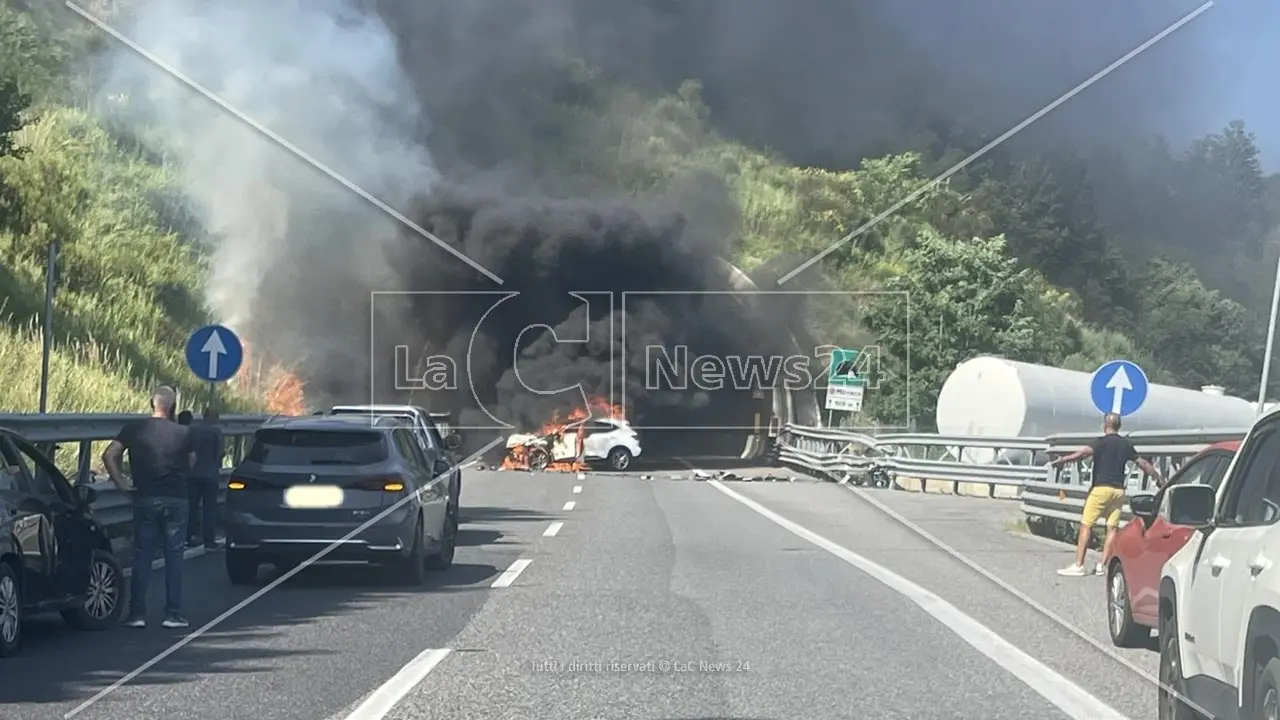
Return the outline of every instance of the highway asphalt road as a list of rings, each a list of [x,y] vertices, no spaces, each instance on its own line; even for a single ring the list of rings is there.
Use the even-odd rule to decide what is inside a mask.
[[[535,474],[470,471],[465,481],[463,523],[455,567],[421,590],[405,591],[378,571],[343,566],[310,569],[268,593],[74,717],[92,720],[255,718],[299,720],[602,718],[693,720],[708,718],[1074,718],[1155,718],[1155,687],[1123,663],[1154,671],[1154,653],[1136,650],[1116,657],[1089,642],[1106,641],[1102,578],[1060,579],[1052,571],[1067,562],[1069,550],[1005,531],[1017,504],[876,490],[862,492],[824,483],[705,482],[628,474]],[[54,619],[31,627],[22,657],[0,661],[0,716],[7,720],[58,718],[183,637],[162,627],[77,634]],[[254,592],[226,582],[219,553],[187,561],[187,612],[194,631]],[[955,547],[980,568],[970,566],[885,512],[885,508]],[[163,594],[158,572],[150,604],[157,621]]]

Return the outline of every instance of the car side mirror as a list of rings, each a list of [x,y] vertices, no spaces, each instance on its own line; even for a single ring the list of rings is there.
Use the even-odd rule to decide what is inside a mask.
[[[1150,521],[1156,516],[1158,508],[1156,501],[1156,495],[1145,493],[1136,495],[1130,498],[1129,502],[1131,511],[1134,516]]]
[[[1170,523],[1200,529],[1212,526],[1216,502],[1216,490],[1209,485],[1191,484],[1190,485],[1170,487],[1167,491]]]
[[[444,438],[444,444],[447,450],[455,450],[462,446],[462,440],[459,434],[455,433],[452,433]]]
[[[77,485],[75,488],[75,494],[78,501],[85,507],[91,506],[97,499],[97,493],[95,489],[86,485]]]

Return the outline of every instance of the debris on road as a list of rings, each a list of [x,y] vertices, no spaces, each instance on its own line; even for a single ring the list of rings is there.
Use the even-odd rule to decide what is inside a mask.
[[[778,473],[771,470],[761,473],[749,472],[745,474],[739,474],[728,471],[719,471],[712,473],[698,469],[693,469],[689,479],[700,481],[716,480],[730,482],[795,482],[796,478],[790,475]]]

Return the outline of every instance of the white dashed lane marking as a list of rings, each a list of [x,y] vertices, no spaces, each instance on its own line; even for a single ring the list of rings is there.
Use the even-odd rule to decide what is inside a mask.
[[[523,571],[531,564],[532,559],[522,558],[513,562],[493,583],[491,587],[496,588],[503,588],[511,586]]]

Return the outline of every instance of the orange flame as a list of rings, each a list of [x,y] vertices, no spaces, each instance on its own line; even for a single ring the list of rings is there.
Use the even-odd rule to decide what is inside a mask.
[[[576,408],[562,420],[558,411],[554,413],[550,421],[544,423],[536,435],[540,437],[551,437],[553,447],[560,440],[570,435],[574,436],[576,455],[571,458],[560,458],[550,457],[544,471],[551,472],[581,472],[589,469],[584,460],[585,421],[592,417],[602,417],[622,421],[626,420],[622,406],[609,403],[604,397],[592,396],[587,400],[590,413],[584,408]],[[545,450],[521,445],[509,449],[500,466],[503,470],[529,470],[532,456]]]
[[[236,383],[241,389],[253,396],[261,398],[265,402],[268,414],[275,414],[297,416],[306,414],[305,384],[297,374],[278,363],[268,366],[267,362],[251,355],[249,342],[245,342],[243,348],[245,370],[238,375]]]

